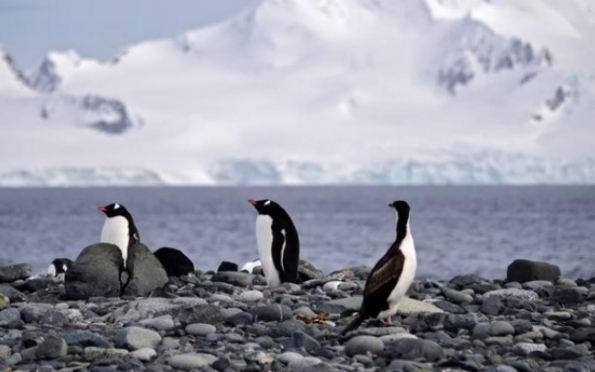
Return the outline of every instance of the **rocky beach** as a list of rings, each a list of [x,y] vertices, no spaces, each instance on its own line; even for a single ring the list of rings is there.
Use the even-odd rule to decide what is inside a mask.
[[[416,280],[401,305],[393,327],[376,320],[368,320],[358,329],[341,338],[340,333],[358,309],[369,267],[357,267],[325,274],[303,261],[300,266],[301,276],[306,280],[300,284],[287,283],[271,290],[262,275],[230,271],[197,271],[196,276],[170,279],[166,287],[148,297],[92,298],[87,301],[69,301],[65,299],[64,284],[45,276],[31,277],[31,266],[25,264],[0,266],[0,371],[145,371],[415,371],[419,370],[528,372],[533,371],[595,371],[593,356],[595,337],[595,279],[566,280],[555,265],[526,261],[515,261],[500,280],[489,280],[473,275],[461,275],[448,280]]]

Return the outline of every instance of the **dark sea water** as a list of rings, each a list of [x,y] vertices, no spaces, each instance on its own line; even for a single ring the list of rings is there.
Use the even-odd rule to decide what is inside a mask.
[[[143,242],[153,250],[163,246],[177,247],[186,252],[199,269],[215,269],[223,259],[241,264],[256,257],[255,224],[256,212],[246,200],[270,198],[280,203],[291,215],[299,231],[302,245],[301,256],[326,272],[357,265],[373,265],[387,250],[395,236],[395,215],[386,205],[396,199],[406,199],[412,206],[411,227],[418,254],[418,277],[446,279],[458,274],[474,273],[489,278],[505,278],[507,265],[517,258],[543,260],[559,265],[564,275],[571,278],[595,277],[595,187],[289,187],[141,188],[0,189],[0,263],[31,263],[36,271],[43,271],[55,257],[75,258],[84,247],[99,240],[104,217],[96,208],[101,205],[117,202],[124,204],[134,216]]]

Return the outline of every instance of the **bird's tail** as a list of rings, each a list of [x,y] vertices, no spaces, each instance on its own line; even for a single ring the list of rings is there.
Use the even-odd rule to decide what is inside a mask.
[[[363,323],[364,319],[359,313],[344,329],[341,333],[342,336],[346,335],[349,332],[356,329],[357,328]]]

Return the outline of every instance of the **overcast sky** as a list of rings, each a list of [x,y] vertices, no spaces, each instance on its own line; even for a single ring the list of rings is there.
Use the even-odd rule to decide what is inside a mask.
[[[30,70],[37,67],[48,51],[74,49],[83,56],[101,59],[108,59],[116,55],[121,48],[144,40],[175,36],[187,30],[218,22],[227,18],[247,7],[252,7],[258,4],[259,0],[81,0],[0,0],[0,43],[6,47],[21,69]]]

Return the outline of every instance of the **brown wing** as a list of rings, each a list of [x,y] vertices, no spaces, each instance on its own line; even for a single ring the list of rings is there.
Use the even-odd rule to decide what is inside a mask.
[[[368,278],[364,291],[364,300],[362,305],[361,314],[365,316],[375,316],[381,311],[385,309],[387,299],[392,291],[395,287],[402,272],[405,258],[403,254],[400,250],[396,250],[396,252],[391,249],[386,255],[382,257],[374,267]]]

